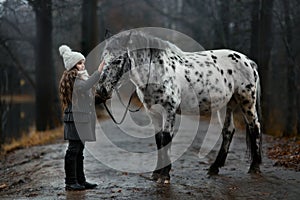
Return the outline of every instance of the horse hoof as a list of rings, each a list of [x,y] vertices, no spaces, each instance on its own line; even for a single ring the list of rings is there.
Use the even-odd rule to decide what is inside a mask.
[[[219,169],[217,168],[211,168],[213,167],[209,168],[208,173],[206,173],[210,176],[218,175],[219,171]]]
[[[166,176],[162,176],[158,178],[157,183],[168,184],[170,184],[170,178]]]
[[[157,183],[164,184],[170,184],[170,180],[164,180],[161,178],[160,177],[157,181]]]
[[[261,172],[259,168],[260,167],[252,167],[254,168],[250,168],[248,172],[248,173],[253,174],[261,174]]]
[[[156,181],[159,179],[160,174],[154,173],[153,173],[150,178],[151,180]]]

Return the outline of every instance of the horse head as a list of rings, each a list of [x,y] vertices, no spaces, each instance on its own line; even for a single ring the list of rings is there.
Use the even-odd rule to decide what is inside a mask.
[[[127,48],[130,38],[131,34],[129,33],[127,34],[117,35],[113,36],[107,40],[102,56],[105,62],[105,65],[101,74],[99,82],[96,88],[97,93],[101,98],[103,102],[111,98],[112,93],[114,89],[120,85],[120,79],[126,72],[130,70],[130,60],[128,54],[128,48]]]

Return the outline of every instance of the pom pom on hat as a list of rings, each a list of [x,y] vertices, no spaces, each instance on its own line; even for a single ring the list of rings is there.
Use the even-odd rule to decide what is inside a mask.
[[[62,56],[67,52],[71,52],[70,46],[69,48],[67,45],[61,45],[59,48],[60,55]]]
[[[85,60],[85,58],[80,52],[72,51],[71,48],[66,45],[61,45],[59,48],[59,52],[60,54],[63,58],[65,68],[68,70],[72,69],[80,60]]]

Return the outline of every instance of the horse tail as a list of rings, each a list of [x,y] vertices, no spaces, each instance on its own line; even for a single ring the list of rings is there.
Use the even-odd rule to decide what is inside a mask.
[[[259,76],[258,76],[256,84],[256,109],[258,117],[259,122],[263,121],[262,120],[261,104],[261,91],[260,80]]]

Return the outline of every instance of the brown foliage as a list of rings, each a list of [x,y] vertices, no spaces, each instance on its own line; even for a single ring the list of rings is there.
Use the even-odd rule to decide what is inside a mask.
[[[298,138],[274,138],[276,139],[272,139],[274,144],[273,146],[268,148],[268,157],[274,160],[275,160],[274,166],[282,166],[284,167],[293,169],[297,171],[300,171],[300,139]]]

